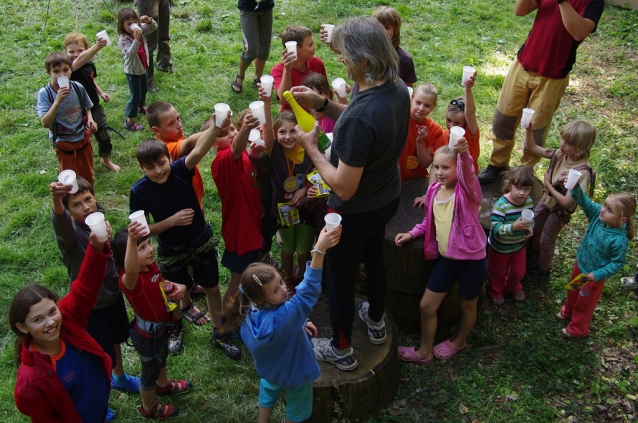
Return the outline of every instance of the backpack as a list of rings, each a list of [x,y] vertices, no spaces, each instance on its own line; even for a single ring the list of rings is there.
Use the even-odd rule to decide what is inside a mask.
[[[57,133],[66,133],[67,128],[62,125],[58,123],[54,120],[49,129],[52,133],[52,141],[53,147],[62,150],[57,143]],[[83,98],[77,82],[69,80],[69,81],[75,92],[78,97],[82,111],[82,121],[86,126],[87,120],[86,108],[84,107]],[[54,93],[53,90],[48,83],[45,87],[48,98],[52,105],[54,101],[53,96]]]

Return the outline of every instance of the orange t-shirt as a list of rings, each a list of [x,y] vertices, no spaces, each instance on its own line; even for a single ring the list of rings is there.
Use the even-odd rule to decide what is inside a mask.
[[[418,135],[418,128],[424,126],[428,129],[428,134],[425,140],[426,148],[432,148],[432,153],[444,143],[442,138],[443,132],[441,126],[430,118],[426,117],[422,122],[414,121],[411,116],[406,141],[403,150],[399,159],[400,177],[401,181],[403,181],[419,177],[428,177],[428,169],[420,167],[418,159],[416,140]]]
[[[203,204],[204,186],[203,179],[200,173],[197,164],[194,170],[194,174],[192,182],[193,186],[195,192],[201,208],[203,209]],[[167,142],[159,139],[166,144],[170,155],[173,161],[178,160],[181,156],[180,147],[184,139],[180,139],[179,141],[175,142]]]
[[[477,175],[479,174],[478,158],[480,154],[480,129],[477,128],[476,132],[473,137],[465,127],[465,132],[464,137],[468,143],[469,152],[473,159],[474,170]],[[450,132],[448,128],[443,131],[443,138],[445,142],[441,145],[447,145],[449,142]],[[432,155],[435,151],[433,148]]]

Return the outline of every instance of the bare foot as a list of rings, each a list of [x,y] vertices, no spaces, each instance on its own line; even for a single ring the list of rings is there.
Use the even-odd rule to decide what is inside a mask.
[[[110,161],[111,160],[107,157],[102,157],[104,158],[100,158],[100,163],[107,168],[117,173],[121,170],[120,166]]]

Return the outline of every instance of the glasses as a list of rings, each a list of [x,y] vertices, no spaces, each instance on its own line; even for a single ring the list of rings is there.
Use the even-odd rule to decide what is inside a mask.
[[[450,105],[456,106],[462,111],[464,111],[465,107],[463,100],[452,100],[450,103]]]

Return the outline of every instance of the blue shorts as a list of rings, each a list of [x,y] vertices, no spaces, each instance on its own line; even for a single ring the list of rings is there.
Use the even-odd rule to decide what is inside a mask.
[[[234,251],[229,251],[225,249],[222,256],[221,264],[232,272],[238,274],[242,274],[245,269],[252,263],[259,261],[260,255],[260,250],[255,250],[247,252],[242,255],[238,255],[238,252]]]
[[[313,397],[313,388],[311,383],[292,388],[288,387],[287,388],[270,382],[262,378],[260,382],[260,389],[258,402],[261,407],[266,408],[272,408],[278,399],[283,389],[286,389],[286,417],[293,422],[302,422],[310,417],[312,413]]]
[[[479,296],[486,281],[487,273],[487,262],[485,258],[477,260],[453,260],[440,256],[437,261],[427,283],[427,289],[436,293],[448,293],[458,280],[460,297],[465,301],[469,301],[473,300]]]

